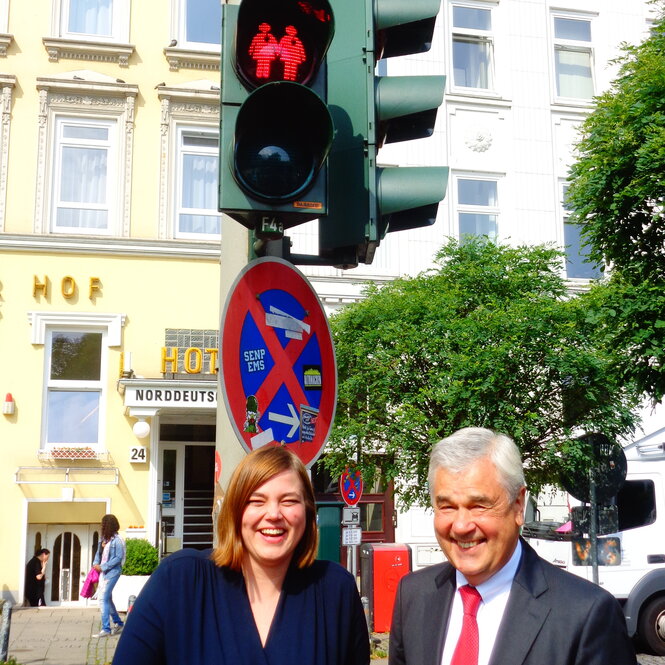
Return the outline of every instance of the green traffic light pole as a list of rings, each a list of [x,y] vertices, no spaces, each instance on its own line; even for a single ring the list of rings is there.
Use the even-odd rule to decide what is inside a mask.
[[[290,237],[282,235],[281,237],[267,237],[263,234],[255,230],[248,233],[248,260],[250,261],[260,257],[269,256],[281,258],[295,265],[316,266],[338,266],[345,262],[351,263],[351,259],[348,252],[344,252],[340,249],[332,255],[325,256],[301,254],[290,252],[292,244]]]

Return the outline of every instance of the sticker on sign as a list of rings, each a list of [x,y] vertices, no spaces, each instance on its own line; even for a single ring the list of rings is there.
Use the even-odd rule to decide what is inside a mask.
[[[342,545],[347,546],[360,545],[362,537],[362,529],[357,527],[347,527],[342,529]]]

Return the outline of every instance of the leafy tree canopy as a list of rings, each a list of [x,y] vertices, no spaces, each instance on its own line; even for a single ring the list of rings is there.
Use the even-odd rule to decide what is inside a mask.
[[[575,452],[574,428],[603,432],[612,438],[633,432],[635,395],[612,369],[614,359],[594,343],[594,325],[581,298],[566,298],[565,284],[560,276],[561,252],[545,246],[512,248],[481,240],[470,240],[461,245],[452,240],[437,254],[437,269],[409,279],[399,279],[383,287],[371,287],[365,299],[338,312],[331,321],[337,357],[339,381],[337,417],[326,452],[326,465],[336,474],[350,461],[359,461],[367,483],[371,484],[376,463],[386,479],[396,481],[396,494],[402,506],[428,503],[426,479],[429,453],[434,442],[464,426],[485,426],[511,435],[518,443],[527,467],[527,478],[533,490],[558,479],[562,453]]]
[[[609,90],[598,98],[596,107],[583,124],[577,162],[572,166],[567,201],[575,220],[583,224],[583,235],[595,260],[604,261],[612,266],[611,289],[604,292],[605,301],[596,318],[596,323],[604,329],[607,341],[621,356],[624,377],[637,381],[640,388],[659,401],[665,394],[665,223],[665,21],[662,17],[665,4],[660,0],[656,3],[662,16],[647,40],[638,46],[623,45],[619,75]]]

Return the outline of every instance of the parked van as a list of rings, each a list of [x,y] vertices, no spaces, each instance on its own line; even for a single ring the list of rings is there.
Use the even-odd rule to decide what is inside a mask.
[[[665,655],[665,427],[623,449],[628,463],[626,479],[614,501],[618,511],[618,531],[599,536],[598,553],[598,582],[615,596],[622,605],[630,635],[638,639],[642,647],[658,655]],[[530,522],[525,525],[524,535],[543,558],[579,576],[593,581],[589,540],[576,536],[568,530],[568,525],[561,522]],[[579,505],[579,501],[569,496],[569,505]]]

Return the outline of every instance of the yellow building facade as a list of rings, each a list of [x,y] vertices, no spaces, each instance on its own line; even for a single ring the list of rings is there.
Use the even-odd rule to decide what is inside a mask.
[[[145,537],[167,552],[185,545],[209,547],[212,537],[210,510],[214,476],[220,286],[237,274],[237,265],[226,270],[219,241],[238,248],[240,265],[246,260],[246,233],[216,212],[219,104],[219,0],[171,0],[167,2],[52,0],[42,3],[0,0],[0,399],[4,404],[0,422],[0,543],[0,579],[3,597],[22,602],[25,564],[39,546],[51,549],[46,588],[47,605],[86,603],[77,593],[94,555],[102,515],[111,512],[119,518],[122,537]]]

